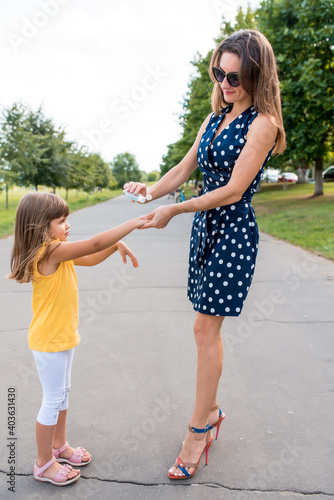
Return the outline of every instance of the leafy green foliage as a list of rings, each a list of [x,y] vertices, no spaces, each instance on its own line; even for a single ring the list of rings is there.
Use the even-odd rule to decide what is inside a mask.
[[[65,131],[57,129],[50,119],[45,118],[41,108],[34,112],[22,104],[16,102],[9,108],[4,110],[0,126],[0,180],[8,192],[9,187],[15,183],[21,186],[34,186],[36,190],[41,186],[46,186],[55,189],[63,186],[66,190],[73,189],[80,189],[89,193],[96,189],[108,188],[112,177],[109,165],[103,160],[99,154],[93,153],[89,154],[78,148],[76,144],[65,139]]]
[[[323,160],[333,148],[334,126],[334,9],[332,0],[304,0],[300,3],[293,0],[264,0],[257,12],[257,17],[259,28],[270,40],[277,58],[282,91],[284,125],[286,130],[288,146],[284,157],[290,160],[296,165],[304,165],[309,166],[314,160],[316,165],[315,186],[315,194],[323,194],[322,179]]]
[[[21,151],[17,144],[26,142],[25,134],[21,124],[22,117],[24,112],[20,104],[15,104],[12,109],[6,111],[5,118],[1,125],[0,132],[0,168],[1,184],[5,186],[7,194],[10,186],[16,182],[18,178],[15,168],[24,158]],[[8,200],[7,198],[6,207],[8,206]]]
[[[121,187],[127,182],[131,180],[136,180],[140,181],[141,175],[138,164],[134,156],[128,152],[124,152],[126,153],[121,153],[116,156],[111,163],[112,173],[118,183],[118,186]]]
[[[160,173],[156,170],[153,170],[153,171],[147,174],[147,182],[154,182],[158,181],[160,177]]]

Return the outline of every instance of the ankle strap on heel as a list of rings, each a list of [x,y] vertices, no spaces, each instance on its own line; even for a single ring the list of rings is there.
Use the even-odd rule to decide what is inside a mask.
[[[211,430],[212,426],[211,428],[207,423],[207,425],[204,429],[200,429],[193,427],[189,426],[191,425],[189,424],[188,428],[191,432],[196,433],[206,433],[210,430]]]

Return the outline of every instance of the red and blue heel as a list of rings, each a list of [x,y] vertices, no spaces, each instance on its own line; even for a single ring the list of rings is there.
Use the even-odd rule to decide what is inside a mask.
[[[218,439],[219,430],[222,422],[225,418],[226,416],[220,409],[218,405],[215,406],[210,409],[210,412],[214,411],[218,409],[219,411],[219,417],[216,423],[213,424],[209,426],[209,430],[216,428],[216,439]]]
[[[188,479],[194,476],[198,469],[202,455],[205,451],[205,458],[206,456],[205,464],[208,465],[208,452],[213,440],[209,431],[211,430],[211,426],[207,425],[204,429],[198,429],[189,425],[189,431],[196,433],[207,433],[206,444],[197,463],[183,462],[179,455],[177,458],[173,466],[174,467],[178,467],[181,471],[183,475],[177,476],[168,472],[168,478],[175,480],[179,480]],[[191,473],[187,472],[187,468],[194,468],[195,470]]]

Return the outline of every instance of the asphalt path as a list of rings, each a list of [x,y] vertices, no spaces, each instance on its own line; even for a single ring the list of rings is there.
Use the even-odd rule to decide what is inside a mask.
[[[316,500],[334,498],[334,390],[333,363],[334,341],[334,263],[263,234],[253,283],[241,317],[224,319],[222,332],[225,351],[223,373],[219,389],[219,404],[227,416],[221,427],[219,439],[214,442],[209,454],[209,466],[204,466],[204,458],[194,478],[179,482],[169,480],[166,473],[178,454],[192,412],[195,390],[196,352],[192,328],[195,314],[186,296],[188,249],[192,214],[175,217],[165,230],[136,231],[124,239],[138,257],[140,268],[133,269],[130,262],[125,266],[117,254],[95,268],[77,268],[80,300],[80,332],[82,340],[76,351],[73,365],[68,427],[70,445],[86,447],[93,456],[91,464],[82,469],[82,476],[78,482],[65,488],[34,482],[32,471],[36,455],[34,427],[41,400],[41,388],[27,343],[27,334],[31,316],[31,284],[20,285],[2,278],[0,282],[1,315],[0,414],[0,499],[113,499],[148,500],[219,499],[236,500],[309,499]],[[158,206],[161,200],[142,207],[123,197],[72,213],[70,217],[72,240],[87,238]],[[9,272],[9,259],[13,237],[0,241],[0,274],[4,277]],[[15,408],[15,429],[7,428],[12,422]],[[162,203],[173,202],[166,197]]]

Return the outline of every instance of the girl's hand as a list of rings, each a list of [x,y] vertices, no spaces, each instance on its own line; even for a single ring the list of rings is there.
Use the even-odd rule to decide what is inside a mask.
[[[146,184],[138,182],[133,182],[131,181],[125,184],[124,183],[123,189],[129,191],[127,192],[132,193],[136,195],[141,195],[145,197],[148,193],[148,190]],[[144,202],[146,203],[149,201],[147,200]]]
[[[136,229],[141,229],[143,225],[145,225],[147,221],[146,218],[148,216],[141,216],[136,219],[135,218],[136,224]]]
[[[123,241],[119,241],[116,245],[124,264],[128,263],[127,262],[126,256],[130,257],[131,260],[134,268],[137,268],[139,265],[137,260],[135,256],[129,248]]]
[[[154,228],[161,229],[167,226],[170,220],[176,215],[173,210],[173,205],[161,206],[156,209],[149,214],[141,217],[146,223],[139,229]]]

